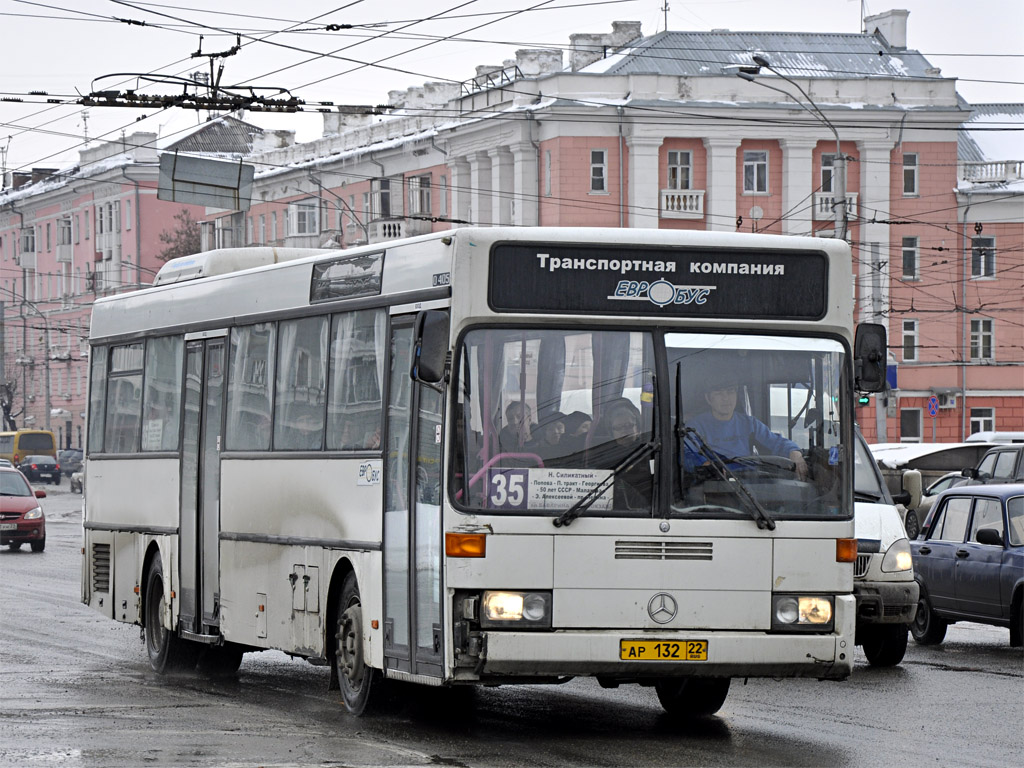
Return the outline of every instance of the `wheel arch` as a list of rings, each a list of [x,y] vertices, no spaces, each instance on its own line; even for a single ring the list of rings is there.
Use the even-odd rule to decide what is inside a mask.
[[[325,656],[331,664],[332,674],[332,688],[336,686],[336,682],[333,662],[336,649],[336,643],[332,642],[336,624],[338,618],[337,614],[338,604],[345,579],[349,573],[355,573],[356,571],[353,561],[347,556],[342,556],[333,568],[327,594],[327,614],[324,629],[325,634],[324,641]]]
[[[148,581],[150,569],[154,560],[159,557],[163,560],[161,548],[155,539],[149,542],[144,555],[140,583],[140,625],[144,627],[146,626],[148,591],[146,587]]]

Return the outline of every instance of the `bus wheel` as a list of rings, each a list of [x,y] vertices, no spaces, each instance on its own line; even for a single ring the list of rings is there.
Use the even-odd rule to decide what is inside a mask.
[[[362,609],[357,580],[354,573],[349,573],[345,578],[342,588],[337,614],[336,649],[334,661],[336,673],[344,704],[351,714],[359,716],[366,710],[374,680],[374,670],[367,666],[364,658]]]
[[[241,663],[244,653],[241,646],[234,643],[225,643],[219,646],[210,646],[203,648],[198,657],[197,666],[198,671],[210,677],[228,677],[236,673]]]
[[[889,667],[897,665],[903,660],[908,644],[908,624],[882,624],[863,628],[866,632],[862,644],[862,648],[870,664],[874,666]]]
[[[727,696],[731,682],[730,678],[720,678],[683,677],[679,678],[666,678],[656,683],[655,688],[660,702],[667,713],[677,717],[692,718],[712,715],[719,711]]]
[[[196,666],[197,648],[195,644],[180,638],[171,630],[164,628],[161,623],[161,617],[165,608],[163,576],[161,559],[158,554],[153,560],[146,578],[145,640],[147,652],[152,669],[159,674],[164,674],[187,671]]]

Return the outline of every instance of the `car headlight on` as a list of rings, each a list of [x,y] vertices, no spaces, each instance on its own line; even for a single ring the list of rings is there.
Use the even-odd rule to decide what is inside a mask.
[[[551,624],[551,592],[488,591],[484,591],[480,615],[481,628],[549,628]]]
[[[908,571],[912,569],[912,559],[910,547],[908,540],[904,539],[900,539],[893,544],[888,550],[884,556],[881,565],[882,572],[897,572]]]
[[[834,598],[830,596],[810,595],[773,595],[772,630],[795,631],[831,631],[833,626]]]
[[[37,507],[25,513],[24,518],[26,520],[32,520],[39,519],[43,517],[43,511],[41,507]]]

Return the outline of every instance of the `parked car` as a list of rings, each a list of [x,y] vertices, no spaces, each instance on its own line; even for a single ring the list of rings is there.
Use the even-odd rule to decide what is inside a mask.
[[[83,471],[77,471],[70,476],[70,490],[74,493],[84,493],[85,476]]]
[[[923,538],[911,542],[914,568],[920,587],[920,598],[911,631],[918,644],[938,644],[943,640],[948,625],[957,621],[971,621],[1010,628],[1010,645],[1020,647],[1024,642],[1024,486],[1019,484],[956,486],[940,494],[926,523]]]
[[[857,611],[855,644],[861,646],[870,664],[874,666],[895,666],[902,661],[907,647],[909,626],[914,617],[919,598],[919,587],[914,577],[909,541],[899,511],[865,442],[858,432],[856,436],[854,455],[855,534],[859,544],[854,570],[854,593]],[[916,503],[914,496],[920,496],[920,474],[915,470],[908,470],[904,478],[912,488],[901,500],[905,503]]]
[[[922,522],[926,519],[938,496],[942,491],[968,483],[968,479],[963,476],[962,471],[947,473],[931,484],[923,491],[921,500],[915,511],[918,521]]]
[[[45,547],[45,518],[43,510],[38,500],[46,497],[45,491],[32,489],[24,475],[17,469],[4,467],[0,467],[0,535],[0,546],[6,545],[13,550],[19,549],[23,543],[28,542],[33,552],[42,552]]]
[[[0,467],[5,467],[14,468],[13,463],[9,460],[4,458],[0,458]]]
[[[30,455],[25,458],[16,466],[30,482],[39,482],[46,479],[53,484],[59,485],[61,481],[61,475],[60,464],[52,457],[44,455]]]
[[[976,467],[963,469],[962,475],[973,483],[1024,483],[1024,444],[1016,443],[997,446],[989,449],[981,458]]]
[[[79,449],[66,449],[59,452],[57,459],[62,471],[63,475],[70,478],[74,472],[81,470],[84,456],[83,451]]]

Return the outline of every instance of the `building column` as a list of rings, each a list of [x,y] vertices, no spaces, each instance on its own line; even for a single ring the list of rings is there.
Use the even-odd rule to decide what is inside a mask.
[[[511,209],[511,223],[517,226],[537,226],[539,222],[539,202],[538,149],[531,141],[513,143],[509,148],[513,157],[512,179],[512,187],[513,199]]]
[[[491,159],[487,151],[470,153],[468,156],[470,171],[469,175],[470,179],[470,213],[469,218],[475,225],[486,226],[492,224],[492,168]]]
[[[627,136],[626,141],[628,152],[628,177],[627,192],[625,198],[627,202],[627,226],[634,228],[657,228],[659,224],[659,174],[658,161],[660,145],[664,142],[662,137],[649,137]]]
[[[890,169],[892,142],[875,142],[861,141],[858,145],[861,182],[860,197],[858,202],[859,238],[862,250],[859,256],[862,272],[859,280],[861,303],[860,321],[883,322],[889,301],[889,281],[891,273],[892,255],[890,251],[890,225],[872,221],[876,219],[889,219],[891,215],[890,184]]]
[[[449,159],[448,163],[451,173],[451,218],[462,221],[470,221],[470,192],[471,188],[470,169],[470,164],[463,156]],[[452,226],[461,226],[456,223]]]
[[[809,234],[813,230],[814,192],[818,185],[813,181],[813,159],[812,154],[817,142],[804,140],[781,138],[780,143],[783,153],[782,182],[782,207],[783,211],[782,230],[784,235]]]
[[[514,165],[513,156],[507,147],[498,147],[487,151],[491,161],[492,177],[492,203],[491,224],[498,226],[506,226],[512,223],[512,206],[514,193],[513,172]]]
[[[719,139],[705,138],[703,142],[707,152],[707,189],[705,193],[705,214],[708,231],[736,231],[737,205],[737,151],[741,142],[736,139]]]

